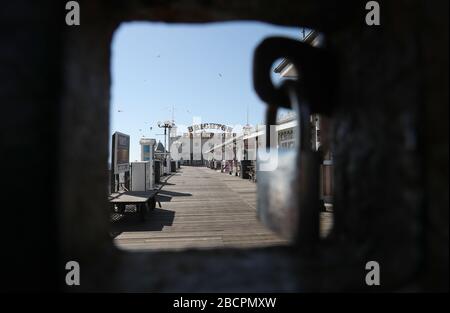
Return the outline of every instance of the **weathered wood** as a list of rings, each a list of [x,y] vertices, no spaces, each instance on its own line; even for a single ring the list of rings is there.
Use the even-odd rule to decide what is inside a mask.
[[[237,247],[243,248],[250,247],[284,245],[289,243],[268,229],[258,221],[256,213],[256,199],[257,185],[251,181],[206,168],[196,167],[184,167],[181,171],[174,175],[159,193],[156,198],[162,202],[162,209],[156,209],[148,216],[148,220],[144,224],[132,215],[117,219],[112,225],[112,232],[115,236],[115,244],[122,249],[129,250],[173,250],[192,248]],[[322,214],[322,236],[326,235],[332,227],[331,213]]]
[[[113,223],[112,227],[116,245],[122,249],[129,250],[155,250],[226,247],[248,247],[274,245],[284,245],[288,243],[260,224],[256,215],[256,184],[249,181],[205,168],[195,167],[183,167],[181,171],[174,175],[160,192],[156,199],[162,202],[162,209],[157,209],[148,215],[148,222],[142,223],[135,217],[127,216]]]

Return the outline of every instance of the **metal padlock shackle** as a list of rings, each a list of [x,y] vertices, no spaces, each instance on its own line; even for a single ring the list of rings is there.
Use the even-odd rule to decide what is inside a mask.
[[[288,94],[281,85],[279,88],[273,85],[270,73],[274,62],[280,58],[284,58],[290,61],[301,75],[299,78],[303,83],[294,85],[298,95],[301,95],[309,104],[311,113],[319,113],[325,115],[330,115],[332,110],[331,104],[334,103],[335,96],[336,74],[336,63],[334,58],[328,50],[323,48],[313,47],[309,44],[300,41],[282,37],[271,37],[263,40],[255,49],[253,61],[253,80],[254,88],[259,97],[266,103],[279,107],[291,108],[291,100]]]

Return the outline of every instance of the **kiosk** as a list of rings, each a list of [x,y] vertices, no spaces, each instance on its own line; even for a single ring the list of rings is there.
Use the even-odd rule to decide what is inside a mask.
[[[139,142],[141,146],[141,161],[153,161],[155,158],[155,149],[156,141],[155,139],[147,138],[141,138]]]
[[[130,168],[130,182],[131,180],[130,189],[132,191],[146,191],[153,190],[155,182],[155,176],[154,165],[153,161],[144,161],[142,162],[132,162]]]

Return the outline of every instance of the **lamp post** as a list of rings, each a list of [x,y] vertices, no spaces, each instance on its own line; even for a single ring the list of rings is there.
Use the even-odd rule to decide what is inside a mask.
[[[167,146],[167,131],[168,127],[170,129],[174,126],[173,122],[169,121],[161,122],[159,120],[158,125],[159,128],[164,128],[164,140],[165,142],[164,147],[168,154],[170,151]],[[166,152],[165,155],[167,156]]]

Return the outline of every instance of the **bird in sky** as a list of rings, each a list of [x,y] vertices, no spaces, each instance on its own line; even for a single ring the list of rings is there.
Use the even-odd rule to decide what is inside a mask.
[[[222,74],[221,73],[217,74],[221,77],[222,77]]]
[[[119,111],[116,111],[120,113],[124,111],[122,110],[118,110]]]

